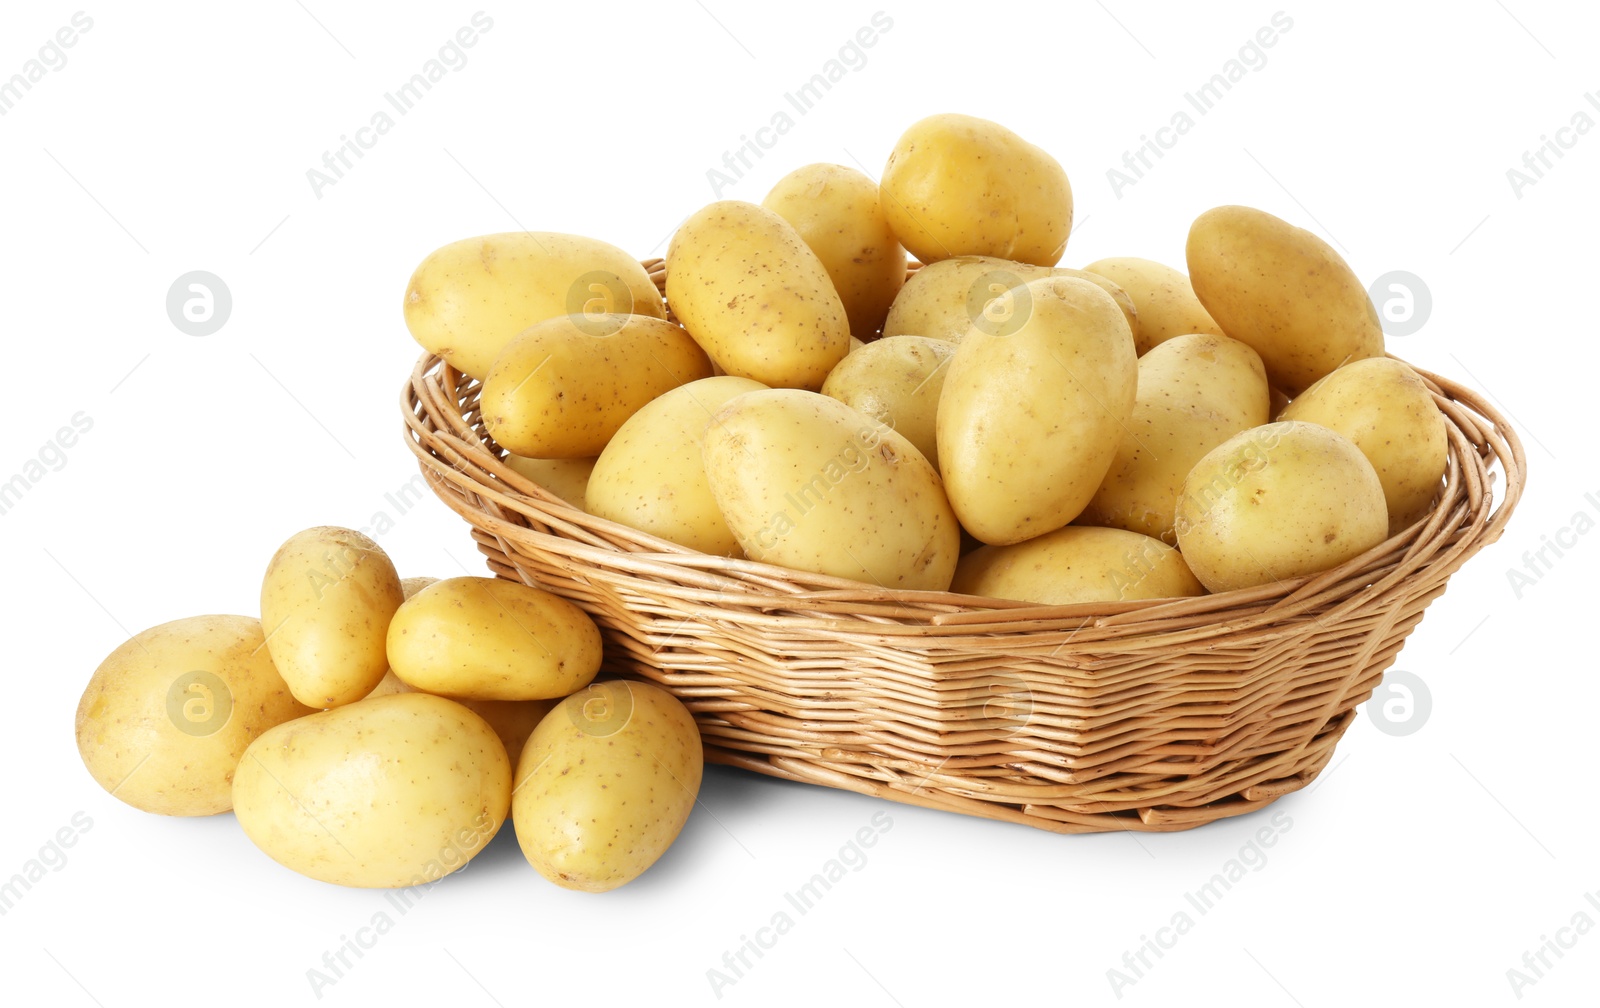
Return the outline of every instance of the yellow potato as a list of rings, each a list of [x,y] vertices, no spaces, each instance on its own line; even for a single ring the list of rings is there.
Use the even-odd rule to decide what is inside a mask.
[[[828,376],[821,393],[845,403],[864,415],[903,434],[932,464],[937,465],[936,423],[937,408],[949,361],[957,345],[949,341],[915,336],[887,336],[849,354]]]
[[[557,703],[556,699],[508,701],[500,700],[480,700],[452,697],[452,699],[481,717],[494,731],[504,746],[511,766],[515,766],[526,740],[539,722]],[[400,693],[420,692],[399,678],[390,670],[367,698]]]
[[[959,527],[943,492],[937,471],[907,439],[834,399],[814,393],[787,389],[749,392],[730,400],[706,430],[703,454],[708,481],[720,509],[747,556],[755,560],[896,589],[943,590],[948,587],[959,551]]]
[[[422,691],[446,696],[482,700],[532,700],[564,697],[592,681],[601,663],[602,642],[596,624],[573,603],[537,588],[499,578],[459,577],[440,581],[420,591],[401,606],[388,626],[387,651],[390,667],[401,680]]]
[[[1074,519],[1090,501],[1107,473],[1136,400],[1137,364],[1130,328],[1112,298],[1091,282],[1069,277],[1046,277],[1007,291],[1005,313],[1016,321],[996,334],[975,326],[961,342],[949,366],[937,413],[938,452],[947,495],[964,528],[988,544],[1014,543],[1057,529]]]
[[[280,547],[268,565],[261,589],[261,618],[272,660],[299,702],[318,708],[334,707],[357,700],[371,691],[386,671],[385,637],[391,617],[402,602],[402,587],[392,562],[376,542],[361,533],[338,527],[314,527],[295,534]]]
[[[704,759],[700,735],[689,711],[665,690],[641,682],[609,681],[596,683],[561,702],[534,730],[518,763],[512,807],[516,836],[526,858],[544,877],[564,888],[592,892],[610,891],[638,877],[660,858],[679,834],[694,805],[702,779]]]
[[[797,169],[780,179],[761,204],[788,221],[823,264],[845,308],[853,336],[870,341],[880,330],[890,304],[906,279],[906,255],[895,236],[882,209],[878,185],[857,169],[830,164],[812,164]]]
[[[888,159],[880,184],[885,212],[902,245],[925,264],[959,255],[987,255],[1053,267],[1062,256],[1072,226],[1073,202],[1067,175],[1058,162],[1045,151],[998,124],[970,116],[946,113],[928,117],[913,124],[900,138]]]
[[[248,745],[265,730],[314,710],[297,702],[269,658],[259,619],[229,615],[205,615],[176,620],[142,631],[115,649],[95,670],[77,706],[75,732],[79,752],[90,774],[107,792],[137,809],[164,815],[202,816],[230,810],[233,774]]]
[[[1388,524],[1382,487],[1372,466],[1349,439],[1319,424],[1283,420],[1238,433],[1203,457],[1189,474],[1178,503],[1175,526],[1180,550],[1193,573],[1212,592],[1252,587],[1320,572],[1348,561],[1385,540]]]
[[[1338,253],[1315,235],[1260,210],[1239,206],[1222,206],[1205,212],[1191,225],[1186,250],[1191,285],[1200,302],[1226,334],[1251,346],[1261,356],[1271,383],[1293,396],[1345,363],[1384,354],[1383,336],[1377,313],[1360,281]]]
[[[950,590],[959,593],[1053,605],[1166,598],[1205,594],[1176,549],[1148,536],[1116,528],[1066,527],[1014,545],[984,546],[962,557]]]
[[[770,387],[819,388],[828,373],[847,353],[851,336],[846,310],[822,262],[785,218],[765,208],[741,201],[718,201],[691,215],[672,237],[667,256],[666,296],[680,322],[726,374],[752,379]]]
[[[601,454],[590,482],[590,509],[593,514],[711,555],[742,556],[739,544],[717,506],[706,477],[701,451],[706,428],[714,414],[736,395],[765,388],[760,382],[733,376],[707,378],[676,388],[644,406],[622,426]]]
[[[672,388],[711,375],[711,362],[685,330],[664,320],[643,316],[607,316],[603,325],[579,316],[559,316],[534,325],[510,341],[485,378],[481,395],[484,422],[491,436],[512,453],[532,458],[596,458],[620,425],[640,407]]]
[[[1137,310],[1138,324],[1135,330],[1136,349],[1141,356],[1155,346],[1176,336],[1198,333],[1222,336],[1223,332],[1195,295],[1187,277],[1181,272],[1158,262],[1134,257],[1114,257],[1098,260],[1084,267],[1085,271],[1103,276],[1115,283],[1130,297]]]
[[[595,458],[545,459],[529,458],[509,453],[504,461],[512,469],[579,510],[587,511],[587,488],[595,463]]]
[[[639,262],[613,245],[585,237],[547,232],[512,232],[465,239],[436,249],[418,266],[408,284],[404,300],[405,323],[418,343],[471,377],[483,379],[502,349],[512,338],[535,323],[560,315],[576,314],[596,320],[606,314],[634,314],[665,318],[661,295]]]
[[[437,578],[422,576],[401,578],[402,600],[408,599],[424,588],[437,582]]]
[[[283,724],[264,733],[245,751],[233,783],[234,810],[240,826],[255,845],[283,866],[318,880],[347,886],[393,888],[432,882],[463,866],[489,843],[507,816],[511,795],[511,767],[503,746],[485,720],[454,701],[420,692],[373,697]]]
[[[1075,269],[1043,267],[986,256],[958,256],[923,267],[914,273],[897,296],[883,327],[883,336],[912,335],[959,342],[974,324],[991,332],[1004,331],[1016,321],[1005,313],[1010,301],[999,299],[1007,290],[1032,280],[1049,276],[1069,276],[1095,283],[1113,297],[1136,337],[1140,326],[1133,301],[1118,285],[1103,276]]]
[[[1246,345],[1223,336],[1187,333],[1165,341],[1138,359],[1138,397],[1104,481],[1078,519],[1082,523],[1126,529],[1172,543],[1176,503],[1186,476],[1201,457],[1236,433],[1269,421],[1269,395],[1264,369],[1258,355]]]
[[[1422,379],[1407,364],[1391,358],[1372,358],[1346,364],[1306,390],[1285,408],[1279,419],[1320,423],[1351,439],[1373,465],[1384,490],[1391,534],[1397,533],[1427,514],[1444,476],[1448,458],[1447,423]]]

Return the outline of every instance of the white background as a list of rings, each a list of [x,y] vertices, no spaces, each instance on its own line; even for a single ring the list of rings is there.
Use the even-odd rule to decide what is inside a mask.
[[[889,1],[768,9],[726,1],[496,6],[469,57],[319,198],[306,175],[471,18],[480,2],[364,6],[272,0],[252,6],[86,7],[93,26],[1,119],[0,259],[10,371],[0,481],[20,472],[79,410],[94,426],[0,520],[11,715],[0,737],[7,809],[0,818],[0,880],[21,869],[78,811],[93,820],[67,857],[0,918],[0,968],[13,1004],[296,1004],[316,1001],[306,971],[386,909],[396,924],[320,997],[327,1004],[694,1004],[718,1001],[706,972],[787,906],[784,899],[880,812],[892,823],[867,860],[720,995],[725,1004],[1234,1004],[1336,1006],[1363,1002],[1507,1005],[1518,999],[1505,972],[1584,911],[1600,922],[1593,788],[1595,567],[1600,535],[1585,535],[1518,597],[1506,573],[1582,514],[1600,518],[1600,475],[1584,424],[1597,357],[1592,313],[1600,132],[1560,134],[1573,146],[1519,195],[1506,173],[1588,105],[1600,19],[1578,5],[1477,1],[1425,11],[1394,3],[1283,6],[1293,23],[1254,69],[1133,185],[1114,191],[1106,172],[1159,128],[1281,8],[1275,4],[983,4],[956,18]],[[272,549],[301,526],[394,524],[379,537],[405,576],[482,571],[462,523],[431,498],[401,516],[384,498],[417,472],[403,442],[396,397],[417,353],[400,318],[403,285],[425,253],[457,237],[522,228],[587,233],[649,257],[685,215],[714,196],[706,171],[761,126],[881,8],[892,21],[865,58],[721,196],[759,201],[778,176],[811,160],[879,168],[902,129],[925,114],[955,110],[999,120],[1056,154],[1073,179],[1079,225],[1062,264],[1136,254],[1180,265],[1187,224],[1206,207],[1237,201],[1270,210],[1335,242],[1364,281],[1405,269],[1430,288],[1432,315],[1391,350],[1491,393],[1526,438],[1532,485],[1505,537],[1458,573],[1395,664],[1426,682],[1432,711],[1412,735],[1390,736],[1363,714],[1319,783],[1257,816],[1172,835],[1061,836],[715,769],[678,845],[638,883],[603,897],[557,890],[523,862],[508,828],[486,853],[398,918],[381,892],[340,889],[293,875],[253,849],[229,815],[190,821],[143,815],[103,793],[83,770],[72,739],[72,709],[93,668],[131,632],[192,613],[256,613],[259,578]],[[1520,994],[1528,1004],[1588,1004],[1599,981],[1600,934],[1558,932],[1575,945]],[[228,323],[205,338],[178,332],[164,306],[173,279],[198,268],[223,278],[234,299]],[[0,19],[0,79],[18,71],[79,8],[52,2],[8,6]],[[1289,817],[1268,859],[1201,917],[1184,903],[1276,813]],[[1196,925],[1118,997],[1106,972],[1187,907]]]

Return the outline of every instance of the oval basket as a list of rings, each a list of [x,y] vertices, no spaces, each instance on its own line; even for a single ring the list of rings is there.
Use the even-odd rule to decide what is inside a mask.
[[[1173,831],[1252,811],[1308,784],[1329,762],[1333,748],[1448,578],[1475,552],[1499,537],[1523,489],[1526,462],[1520,440],[1499,414],[1476,392],[1419,369],[1447,420],[1450,458],[1443,492],[1429,517],[1335,570],[1267,586],[1179,600],[1044,607],[937,592],[896,592],[745,560],[701,554],[578,510],[506,466],[477,409],[478,383],[427,354],[418,361],[402,397],[408,443],[438,498],[466,520],[493,573],[568,597],[595,618],[605,636],[608,671],[658,682],[682,700],[698,719],[708,759],[779,777],[1066,833],[1120,830]],[[644,264],[664,291],[664,264],[652,259]],[[1505,483],[1497,501],[1491,492],[1496,462]]]

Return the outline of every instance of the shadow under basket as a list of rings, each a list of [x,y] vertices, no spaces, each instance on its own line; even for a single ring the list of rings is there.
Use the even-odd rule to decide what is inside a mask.
[[[594,617],[605,637],[607,672],[655,681],[684,701],[699,723],[708,759],[774,776],[1061,832],[1174,831],[1253,811],[1310,783],[1329,763],[1334,747],[1447,580],[1470,556],[1499,537],[1523,489],[1526,461],[1521,444],[1502,416],[1474,391],[1419,369],[1447,421],[1450,463],[1440,496],[1427,518],[1335,570],[1268,586],[1176,600],[1045,607],[936,592],[898,592],[754,562],[700,554],[576,509],[507,467],[481,420],[476,382],[427,354],[418,363],[402,396],[408,442],[434,492],[467,522],[493,573],[567,597]],[[1496,462],[1505,486],[1498,500],[1490,492]],[[645,263],[662,285],[661,263]]]

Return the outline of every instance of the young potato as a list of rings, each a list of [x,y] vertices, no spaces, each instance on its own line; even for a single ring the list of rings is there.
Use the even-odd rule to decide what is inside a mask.
[[[701,452],[705,431],[713,416],[733,397],[767,387],[754,380],[732,376],[706,378],[674,389],[643,407],[621,427],[601,454],[590,482],[591,513],[707,554],[743,556],[739,544],[720,512],[707,480]]]
[[[280,547],[269,563],[261,589],[261,621],[267,632],[267,646],[273,662],[299,702],[318,708],[336,707],[364,697],[381,679],[388,666],[384,643],[390,619],[402,602],[402,587],[392,562],[376,542],[361,533],[338,527],[314,527],[295,534]]]
[[[853,336],[867,342],[878,334],[890,305],[905,281],[907,260],[881,206],[878,185],[857,169],[831,164],[814,164],[801,167],[781,178],[761,204],[786,219],[819,258],[842,301]]]
[[[667,390],[711,375],[711,361],[686,331],[667,321],[646,316],[607,316],[603,324],[572,314],[542,321],[517,336],[506,346],[484,379],[480,402],[488,433],[511,453],[533,458],[596,458],[622,423],[641,407]]]
[[[370,698],[283,724],[262,734],[244,753],[233,782],[233,804],[238,823],[252,842],[277,862],[308,877],[344,886],[394,888],[432,882],[462,867],[491,841],[506,817],[511,799],[511,767],[503,745],[486,721],[455,701],[423,693],[404,693]]]
[[[1126,529],[1171,543],[1175,541],[1173,526],[1177,501],[1185,479],[1199,458],[1237,433],[1269,422],[1269,393],[1264,368],[1258,355],[1246,345],[1224,336],[1188,333],[1163,342],[1138,359],[1138,398],[1103,482],[1077,521]]]
[[[512,469],[579,510],[587,511],[587,487],[595,465],[595,458],[545,459],[529,458],[509,453],[503,461]]]
[[[726,374],[752,379],[770,387],[819,389],[828,372],[846,355],[851,337],[849,318],[823,263],[788,222],[771,210],[742,201],[718,201],[691,215],[672,237],[667,256],[666,298],[686,329]]]
[[[596,624],[575,604],[542,590],[499,578],[469,576],[445,579],[427,587],[401,605],[388,626],[387,656],[394,674],[413,688],[438,695],[479,700],[535,700],[566,696],[593,680],[601,663],[602,641]]]
[[[1351,439],[1374,466],[1384,491],[1391,535],[1409,526],[1428,513],[1445,473],[1448,459],[1447,424],[1427,387],[1409,366],[1392,358],[1370,358],[1346,364],[1306,390],[1285,408],[1279,419],[1320,423]]]
[[[1377,313],[1360,281],[1338,253],[1315,235],[1258,209],[1225,205],[1205,212],[1191,224],[1186,252],[1192,290],[1226,335],[1250,345],[1261,356],[1271,383],[1293,396],[1345,363],[1384,354],[1383,335]]]
[[[998,332],[975,325],[959,345],[948,369],[937,412],[938,453],[946,491],[963,527],[988,544],[1016,543],[1064,526],[1085,508],[1105,477],[1135,403],[1138,372],[1131,331],[1114,301],[1098,286],[1074,277],[1045,277],[1010,290],[1005,312],[1014,322]]]
[[[937,464],[936,416],[948,363],[957,345],[944,340],[904,335],[885,337],[849,354],[828,376],[821,393],[845,403],[871,419],[903,434],[930,463]]]
[[[598,682],[561,702],[534,730],[518,762],[512,812],[516,836],[526,858],[543,877],[566,889],[603,893],[633,880],[653,865],[677,837],[694,805],[703,776],[704,756],[699,732],[689,711],[667,691],[639,681]]]
[[[1137,310],[1139,323],[1135,331],[1136,350],[1142,356],[1156,345],[1180,335],[1197,333],[1221,336],[1223,332],[1195,295],[1187,277],[1182,272],[1160,263],[1136,257],[1114,257],[1098,260],[1084,267],[1085,271],[1103,276],[1115,283],[1130,297]]]
[[[703,454],[708,481],[719,508],[747,556],[754,560],[898,589],[941,591],[948,587],[958,555],[960,531],[933,465],[904,437],[830,397],[798,390],[765,390],[746,393],[729,401],[706,430]]]
[[[500,700],[476,700],[468,698],[449,697],[482,718],[494,731],[504,746],[511,766],[515,767],[526,740],[539,722],[557,703],[556,699],[506,701]],[[403,681],[390,670],[370,694],[369,698],[401,693],[421,692]]]
[[[1178,502],[1175,525],[1179,547],[1193,574],[1212,592],[1240,589],[1321,572],[1348,561],[1384,541],[1388,525],[1382,486],[1373,467],[1349,439],[1319,424],[1283,420],[1238,433],[1203,457],[1189,474]]]
[[[996,300],[1009,289],[1045,276],[1066,276],[1086,280],[1104,289],[1118,303],[1132,332],[1137,333],[1140,325],[1132,299],[1117,284],[1099,274],[1059,267],[1044,267],[987,256],[961,256],[945,259],[915,271],[897,296],[884,323],[883,336],[912,335],[959,342],[974,324],[997,330],[1005,328],[1010,320],[998,313],[1008,302]]]
[[[232,780],[240,758],[253,740],[274,726],[315,711],[296,701],[266,652],[260,620],[247,616],[205,615],[176,620],[142,631],[115,649],[95,670],[76,708],[75,733],[79,752],[92,777],[110,794],[135,808],[162,815],[203,816],[228,811],[232,806]]]
[[[947,112],[915,122],[900,138],[889,157],[880,182],[889,223],[903,246],[925,264],[958,255],[988,255],[1051,267],[1060,260],[1071,230],[1073,210],[1071,187],[1062,166],[1046,152],[993,121]]]
[[[547,232],[513,232],[470,238],[441,247],[425,258],[410,278],[403,302],[407,327],[418,343],[472,378],[483,379],[506,343],[531,325],[555,316],[576,314],[593,318],[608,314],[632,314],[665,318],[665,309],[659,292],[640,263],[617,247],[587,237]]]
[[[1122,529],[1069,526],[1017,544],[981,547],[962,557],[950,590],[959,593],[1051,605],[1180,597],[1204,594],[1204,590],[1176,549],[1151,537]]]

